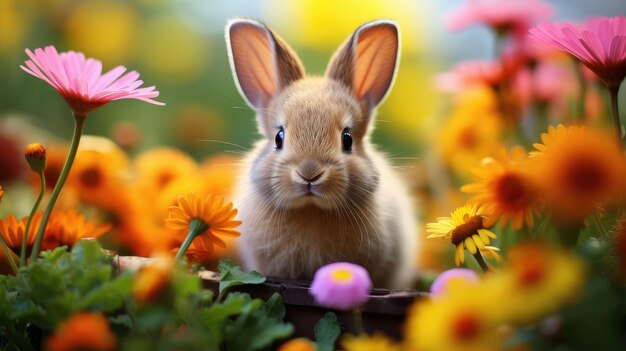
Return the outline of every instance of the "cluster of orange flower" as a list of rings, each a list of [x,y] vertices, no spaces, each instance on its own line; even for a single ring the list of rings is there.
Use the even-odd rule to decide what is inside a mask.
[[[229,156],[218,156],[210,158],[201,164],[196,163],[188,154],[173,148],[158,148],[147,150],[131,160],[127,154],[110,140],[100,137],[84,136],[56,210],[52,214],[44,235],[43,250],[63,245],[70,246],[82,238],[97,238],[104,235],[103,240],[124,253],[146,256],[180,247],[185,237],[165,224],[171,206],[178,206],[178,195],[194,191],[199,195],[215,194],[215,204],[222,206],[222,198],[230,198],[239,160]],[[51,145],[44,154],[47,159],[44,172],[48,193],[52,190],[60,175],[67,152],[67,146]],[[18,220],[12,215],[5,219],[0,219],[0,234],[10,248],[19,255],[23,235],[28,217]],[[219,258],[235,247],[231,239],[234,235],[226,230],[228,245],[220,239],[213,240],[217,247],[195,243],[187,254],[188,258],[197,261]],[[31,251],[43,213],[39,212],[34,215],[28,231],[27,252]],[[77,209],[83,212],[89,209],[90,217],[97,220],[89,220],[77,213]],[[32,180],[33,187],[39,188],[39,180],[34,173]]]

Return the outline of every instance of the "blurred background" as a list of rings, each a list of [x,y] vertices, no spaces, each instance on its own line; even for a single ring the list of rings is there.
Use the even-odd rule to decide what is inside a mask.
[[[299,0],[251,1],[234,0],[0,0],[0,171],[0,184],[6,187],[13,180],[29,177],[21,151],[28,143],[70,139],[73,121],[68,106],[51,87],[18,68],[28,58],[23,50],[53,45],[60,51],[75,50],[103,61],[105,71],[119,65],[138,71],[147,86],[155,85],[161,94],[157,100],[168,103],[164,108],[131,100],[117,101],[95,111],[89,117],[84,133],[109,138],[128,155],[108,164],[128,166],[128,161],[145,151],[164,146],[180,150],[191,157],[185,164],[201,163],[232,182],[234,171],[217,170],[210,165],[233,165],[233,158],[258,138],[253,111],[247,107],[234,86],[227,57],[223,31],[227,19],[238,15],[262,19],[286,40],[300,56],[310,74],[322,74],[332,53],[360,24],[376,18],[389,18],[398,22],[402,32],[402,54],[399,72],[392,91],[379,110],[374,140],[396,165],[403,169],[417,197],[426,197],[419,216],[430,219],[442,215],[461,202],[456,185],[466,181],[468,169],[496,146],[485,141],[499,127],[482,121],[480,112],[458,117],[451,108],[452,96],[438,91],[434,82],[436,74],[448,70],[457,62],[470,59],[494,59],[495,45],[494,34],[487,26],[478,25],[453,33],[446,29],[446,16],[466,0],[429,1],[425,0]],[[553,7],[553,20],[579,20],[596,15],[626,15],[626,0],[553,0],[545,2]],[[154,223],[161,226],[167,204],[181,191],[188,191],[198,179],[165,191],[163,183],[156,184],[170,197],[158,203]],[[11,208],[18,216],[27,214],[34,193],[31,198],[8,197],[0,207],[0,214],[5,215]],[[480,128],[481,149],[468,154],[458,150],[468,142],[463,125]],[[195,164],[186,168],[167,163],[170,159],[153,154],[148,166],[136,165],[140,173],[160,162],[182,173],[195,170]],[[482,94],[467,97],[470,103],[481,104]],[[87,148],[102,149],[104,144],[85,142]],[[89,199],[83,194],[82,202],[97,202],[95,194]],[[621,100],[624,107],[626,92],[621,91]],[[216,155],[225,155],[232,158],[215,159]],[[229,190],[233,184],[220,188]],[[108,205],[96,203],[101,208]]]
[[[234,16],[249,16],[264,20],[290,43],[302,58],[310,74],[322,74],[332,52],[359,25],[374,18],[390,18],[399,22],[403,34],[401,67],[395,86],[380,110],[375,137],[384,152],[397,156],[418,157],[436,120],[436,113],[443,103],[432,82],[434,73],[447,69],[453,62],[466,58],[486,59],[492,51],[493,41],[487,27],[476,26],[459,33],[449,33],[443,24],[446,14],[466,0],[427,1],[409,0],[332,1],[328,0],[278,1],[212,0],[0,0],[0,118],[19,117],[59,137],[70,138],[72,120],[65,102],[47,85],[23,72],[18,67],[27,58],[23,49],[55,45],[60,51],[76,50],[103,61],[105,69],[121,65],[139,71],[147,85],[156,85],[168,107],[161,108],[132,101],[117,102],[93,112],[85,133],[110,137],[129,146],[132,153],[158,145],[176,146],[190,153],[196,158],[228,150],[224,145],[200,141],[204,139],[217,139],[248,147],[257,136],[253,113],[245,104],[233,84],[223,38],[223,30],[226,20]],[[626,14],[626,2],[611,0],[562,0],[548,2],[555,6],[557,19],[581,19],[590,15]]]

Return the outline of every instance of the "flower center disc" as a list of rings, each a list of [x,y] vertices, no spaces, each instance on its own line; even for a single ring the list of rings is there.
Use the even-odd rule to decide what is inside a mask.
[[[353,276],[351,272],[345,269],[337,269],[332,272],[331,277],[333,281],[341,283],[345,283],[351,281]]]
[[[467,238],[477,233],[479,229],[483,229],[483,223],[481,215],[476,215],[467,219],[465,223],[458,225],[451,233],[451,240],[452,244],[456,246],[463,242]]]

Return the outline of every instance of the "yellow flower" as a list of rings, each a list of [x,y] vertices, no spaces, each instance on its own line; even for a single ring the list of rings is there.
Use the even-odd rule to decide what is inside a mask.
[[[502,321],[499,309],[493,306],[498,301],[490,289],[486,285],[465,284],[455,284],[453,289],[436,299],[421,299],[409,308],[405,329],[406,342],[409,349],[424,351],[473,351],[496,350],[502,349],[502,336],[496,332],[496,328]]]
[[[316,349],[315,345],[309,340],[305,338],[295,338],[297,339],[292,339],[288,341],[279,347],[277,351],[315,351]]]
[[[233,209],[233,203],[223,204],[223,198],[211,194],[203,199],[191,192],[186,196],[178,196],[178,206],[171,206],[169,216],[166,220],[167,226],[173,229],[177,230],[185,235],[190,231],[190,227],[194,226],[197,232],[191,246],[187,252],[191,259],[197,261],[211,257],[214,250],[214,244],[224,249],[227,244],[218,236],[231,237],[237,237],[241,234],[234,229],[240,225],[241,221],[233,219],[237,214],[237,209]]]
[[[381,333],[378,333],[373,335],[362,335],[356,336],[349,334],[347,334],[341,338],[341,345],[345,351],[377,351],[381,350],[390,351],[400,351],[402,347]]]
[[[565,305],[576,301],[582,292],[585,279],[585,270],[582,262],[571,254],[559,251],[540,244],[518,244],[507,253],[508,267],[492,277],[492,285],[494,292],[508,301],[505,310],[508,316],[507,320],[514,323],[523,325],[533,323],[550,314],[555,312]]]
[[[134,298],[141,304],[145,304],[153,302],[159,299],[167,289],[171,281],[174,267],[174,261],[172,257],[167,255],[163,255],[156,258],[151,263],[140,268],[134,281],[132,293]]]
[[[460,190],[464,192],[478,193],[468,201],[485,208],[490,214],[486,217],[485,226],[490,228],[499,218],[501,227],[511,221],[513,229],[520,229],[524,223],[529,227],[533,225],[533,214],[538,215],[540,211],[539,194],[535,181],[526,165],[526,151],[521,147],[515,147],[509,152],[503,148],[496,153],[494,158],[485,159],[480,166],[473,170],[474,176],[478,182],[465,185]]]
[[[533,144],[537,151],[531,152],[531,157],[536,164],[535,171],[541,175],[541,182],[542,194],[552,214],[558,221],[573,222],[582,220],[600,204],[607,202],[613,197],[623,193],[624,176],[626,167],[622,151],[616,144],[612,135],[594,131],[579,126],[567,127],[560,125],[556,127],[549,127],[548,132],[541,135],[542,143]]]
[[[455,262],[458,267],[464,262],[464,249],[466,249],[474,256],[479,250],[489,252],[493,255],[498,249],[489,245],[491,239],[498,238],[495,234],[489,230],[484,226],[485,214],[484,208],[473,205],[466,205],[456,209],[451,213],[451,217],[439,217],[437,223],[428,223],[425,230],[431,234],[427,238],[441,238],[450,239],[452,244],[456,247],[455,254]]]
[[[117,339],[110,329],[108,320],[103,314],[81,312],[74,315],[67,320],[59,324],[55,331],[46,341],[46,350],[53,351],[70,351],[81,350],[104,351],[111,351],[116,349],[117,343]]]
[[[197,173],[198,167],[195,161],[188,155],[177,149],[165,147],[161,147],[148,150],[139,155],[135,160],[136,177],[140,181],[139,185],[147,194],[157,194],[161,191],[171,182],[179,178],[189,176]]]
[[[77,3],[73,6],[66,6],[72,10],[66,14],[67,18],[64,23],[68,46],[83,52],[90,57],[97,57],[104,62],[116,63],[126,61],[133,55],[138,25],[138,16],[132,5],[128,2],[120,1],[90,1]]]
[[[454,172],[462,176],[467,176],[469,169],[494,150],[501,146],[502,123],[496,109],[496,98],[493,92],[486,89],[474,89],[463,92],[455,103],[451,114],[445,123],[438,139],[442,159]]]

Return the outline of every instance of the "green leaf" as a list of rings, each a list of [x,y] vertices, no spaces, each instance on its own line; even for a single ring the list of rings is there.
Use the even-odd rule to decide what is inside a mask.
[[[234,286],[249,284],[262,284],[267,279],[262,275],[254,270],[250,272],[243,272],[240,267],[236,266],[229,260],[221,260],[219,264],[220,277],[219,292],[221,298],[226,290]],[[219,296],[217,300],[220,300]]]
[[[330,351],[334,350],[335,343],[341,332],[341,328],[338,321],[337,316],[333,312],[329,312],[324,315],[324,317],[317,322],[314,328],[315,337],[318,348],[316,349],[319,351]]]
[[[273,318],[281,320],[285,317],[286,311],[281,295],[275,292],[268,300],[264,305],[263,308],[265,312],[265,318]]]

